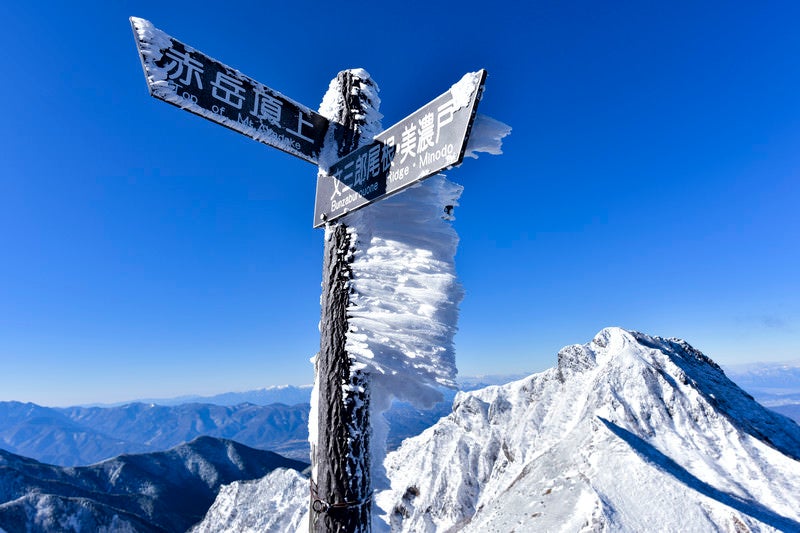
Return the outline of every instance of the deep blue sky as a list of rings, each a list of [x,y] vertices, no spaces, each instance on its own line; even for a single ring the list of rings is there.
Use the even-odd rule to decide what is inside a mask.
[[[3,78],[0,97],[6,108],[0,126],[0,397],[54,405],[252,389],[274,384],[312,382],[310,358],[317,351],[322,231],[311,229],[315,167],[149,97],[127,17],[146,17],[162,30],[315,109],[332,78],[343,68],[366,67],[380,86],[386,128],[446,90],[466,72],[486,68],[490,74],[480,111],[514,126],[503,156],[470,160],[448,175],[466,187],[455,222],[461,241],[456,264],[466,291],[456,343],[461,374],[532,372],[552,366],[560,346],[588,341],[602,327],[614,325],[687,340],[721,363],[798,358],[800,339],[800,34],[797,2],[501,2],[348,2],[255,2],[209,3],[163,2],[2,3]]]

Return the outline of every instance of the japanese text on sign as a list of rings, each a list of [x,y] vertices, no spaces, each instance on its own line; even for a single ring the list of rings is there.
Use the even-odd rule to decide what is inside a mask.
[[[479,97],[485,77],[485,70],[475,73],[476,82],[467,105],[457,105],[454,95],[450,90],[400,122],[376,136],[374,142],[358,149],[333,164],[327,173],[318,176],[314,226],[318,227],[357,208],[364,206],[451,166],[461,162]]]
[[[329,123],[324,117],[254,80],[164,34],[142,19],[132,19],[149,87],[153,96],[219,123],[246,135],[314,163],[317,162]]]

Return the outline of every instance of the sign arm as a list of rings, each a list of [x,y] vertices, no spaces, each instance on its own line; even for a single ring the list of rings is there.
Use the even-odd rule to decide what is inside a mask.
[[[131,24],[148,86],[151,96],[202,117],[316,165],[330,124],[328,120],[320,114],[172,37],[143,19],[131,17]]]
[[[320,227],[351,212],[402,190],[428,177],[459,164],[463,161],[467,143],[487,74],[485,69],[466,75],[446,92],[375,137],[372,143],[352,151],[331,165],[327,171],[318,175],[313,226]]]

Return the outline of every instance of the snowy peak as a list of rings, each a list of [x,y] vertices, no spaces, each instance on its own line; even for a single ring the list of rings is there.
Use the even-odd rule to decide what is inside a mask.
[[[693,428],[704,431],[715,427],[714,417],[724,416],[739,429],[795,459],[800,459],[800,428],[795,424],[787,424],[784,418],[764,408],[728,378],[718,364],[684,340],[673,338],[663,338],[616,328],[605,328],[589,344],[564,348],[559,354],[559,372],[565,377],[580,371],[592,370],[593,407],[599,416],[606,412],[612,419],[620,418],[645,434],[654,434],[658,427],[675,427],[677,432],[688,426],[676,426],[675,416],[679,417],[685,409],[693,414],[692,424],[704,422],[708,425]]]
[[[557,367],[507,385],[457,395],[452,413],[420,436],[408,440],[385,461],[392,488],[377,497],[385,519],[396,531],[435,531],[453,528],[466,531],[511,530],[563,531],[647,530],[660,523],[663,530],[700,530],[747,531],[800,530],[800,428],[790,420],[763,408],[731,381],[712,360],[682,340],[650,336],[617,328],[606,328],[587,344],[569,346],[559,351]]]
[[[708,366],[720,373],[722,369],[712,360],[683,340],[674,338],[666,339],[616,327],[602,329],[588,344],[567,346],[558,352],[558,370],[565,377],[570,374],[587,370],[606,365],[622,364],[625,359],[636,358],[646,361],[652,359],[651,351],[659,352],[686,362],[687,365]]]

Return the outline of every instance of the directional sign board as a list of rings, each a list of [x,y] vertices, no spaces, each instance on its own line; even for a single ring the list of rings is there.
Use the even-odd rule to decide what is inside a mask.
[[[461,163],[486,76],[486,70],[466,75],[448,91],[393,126],[376,136],[372,143],[359,148],[334,163],[326,173],[320,172],[317,183],[314,219],[314,227],[319,227],[346,214],[399,191],[438,172]]]
[[[329,121],[317,113],[227,66],[201,53],[157,29],[147,20],[131,17],[131,22],[151,96],[196,114],[264,143],[316,164],[329,126]]]

